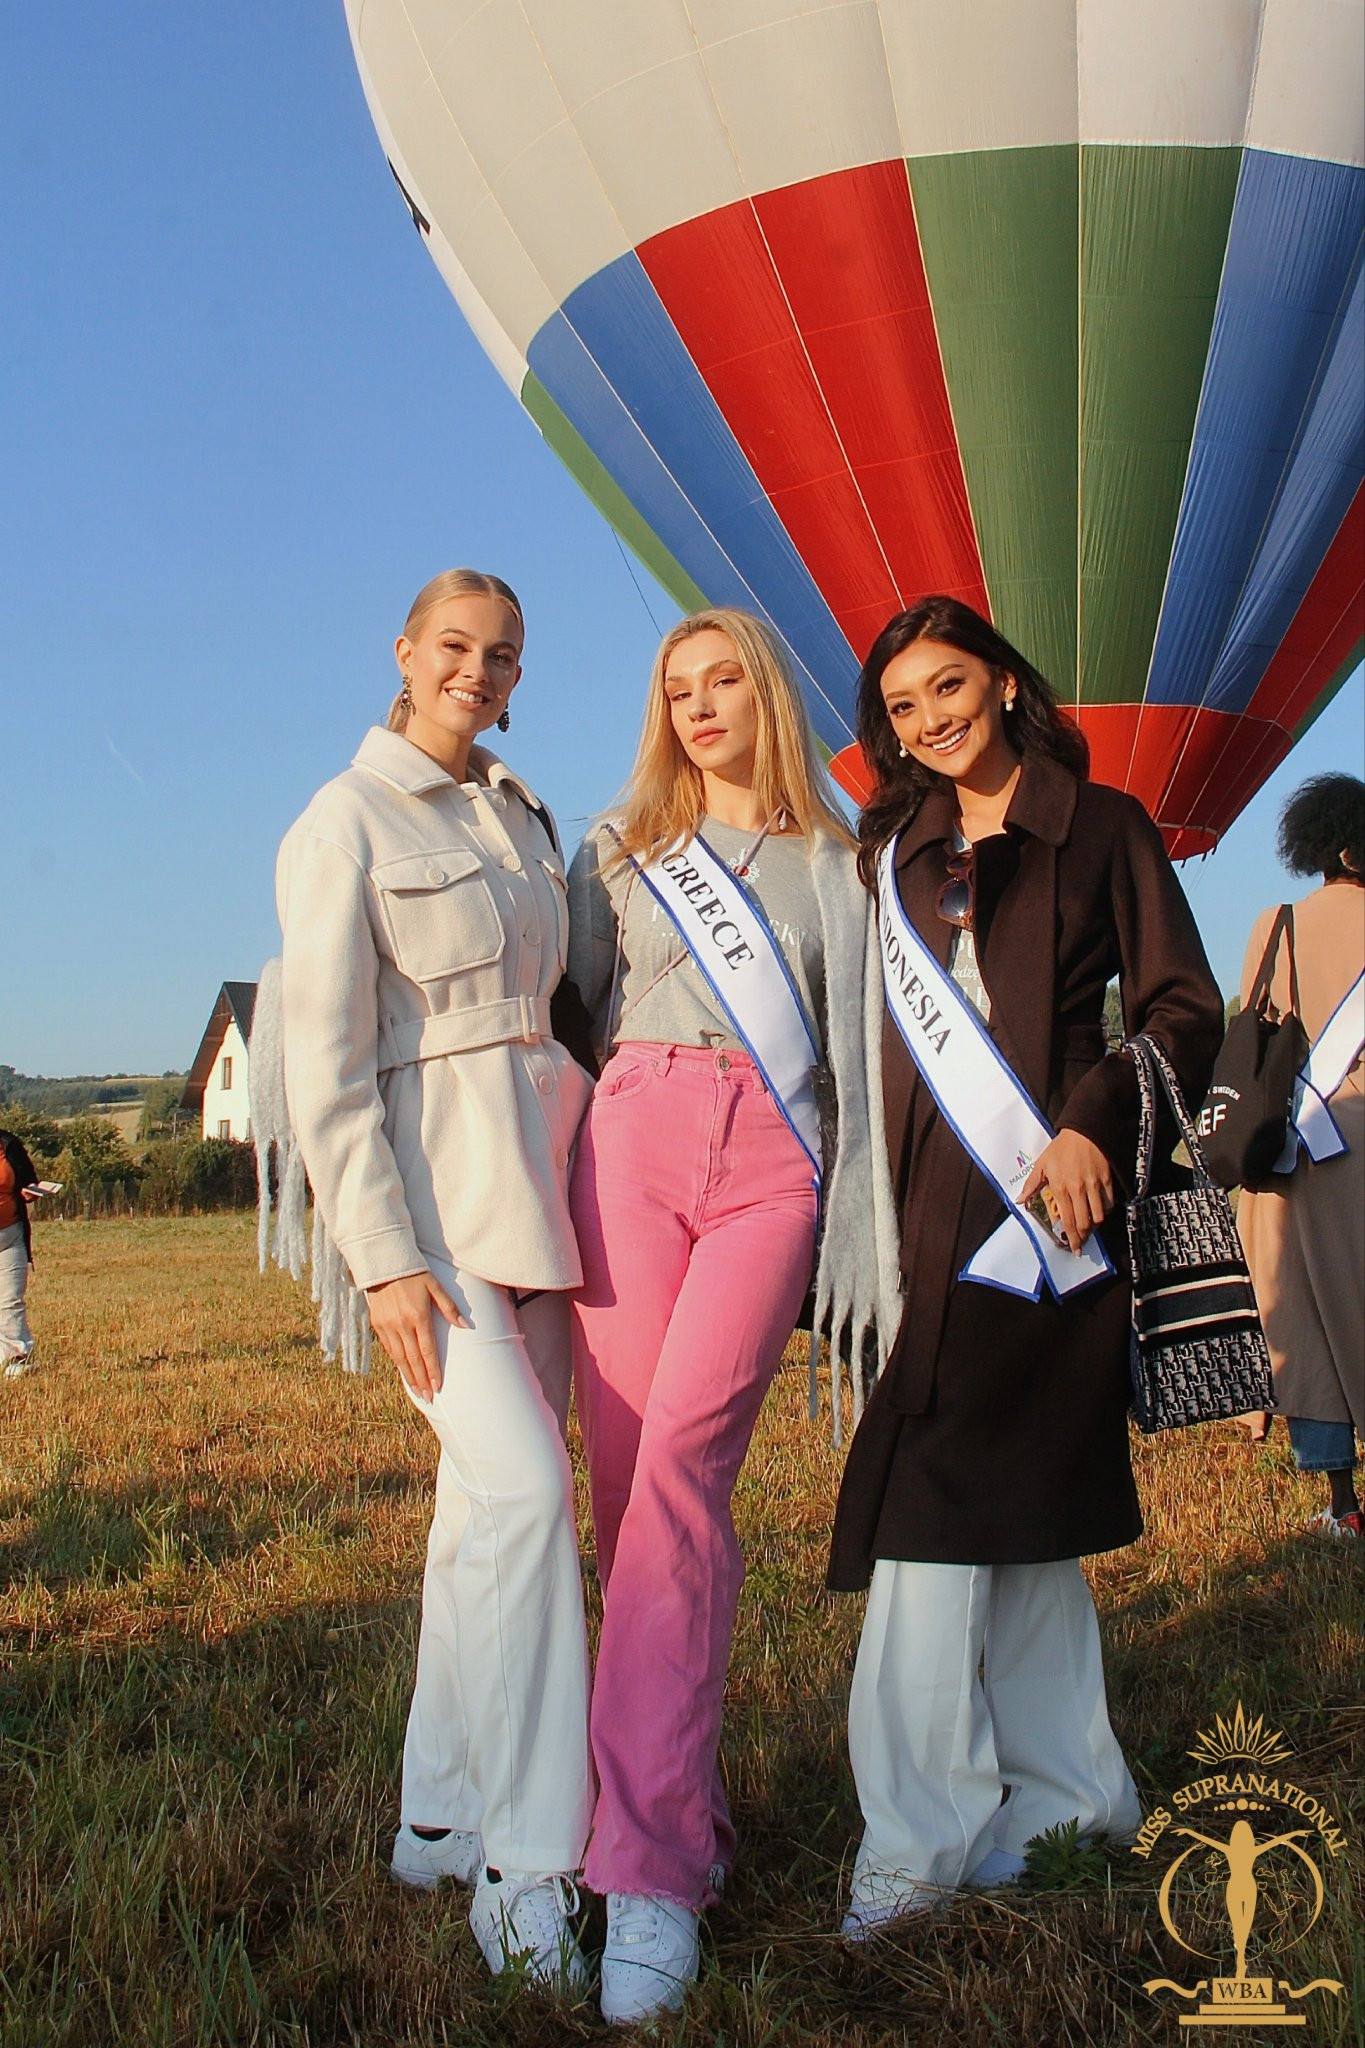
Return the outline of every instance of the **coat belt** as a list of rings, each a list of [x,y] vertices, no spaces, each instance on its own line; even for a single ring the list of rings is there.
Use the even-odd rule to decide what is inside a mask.
[[[378,1073],[452,1054],[510,1042],[536,1043],[550,1035],[550,1004],[548,998],[517,996],[443,1015],[411,1020],[381,1019],[378,1052]]]

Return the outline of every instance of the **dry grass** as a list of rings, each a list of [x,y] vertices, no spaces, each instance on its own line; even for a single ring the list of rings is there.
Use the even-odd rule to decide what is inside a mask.
[[[386,1373],[349,1381],[318,1359],[303,1291],[254,1276],[250,1221],[234,1217],[44,1227],[31,1299],[45,1370],[0,1389],[0,1557],[4,1562],[0,1899],[0,2048],[366,2043],[574,2044],[607,2038],[590,2006],[567,2012],[516,1998],[483,1976],[456,1894],[405,1895],[386,1881],[434,1449]],[[838,1460],[804,1420],[802,1375],[781,1375],[742,1481],[736,1510],[750,1562],[729,1695],[725,1749],[743,1856],[726,1903],[710,1916],[704,1982],[662,2041],[767,2048],[815,2044],[1111,2044],[1184,2039],[1173,2015],[1141,1991],[1146,1976],[1183,1973],[1161,1934],[1149,1871],[1121,1853],[1083,1890],[969,1901],[862,1956],[845,1953],[831,1935],[857,1826],[841,1726],[859,1607],[820,1592]],[[1193,1774],[1184,1753],[1196,1730],[1239,1698],[1285,1726],[1307,1780],[1360,1836],[1361,1557],[1299,1534],[1317,1498],[1277,1451],[1250,1452],[1228,1427],[1140,1446],[1148,1538],[1095,1569],[1117,1726],[1151,1803]],[[1301,2039],[1351,2043],[1365,2030],[1359,1901],[1338,1858],[1329,1909],[1293,1969],[1349,1979],[1347,2000],[1316,1999]]]

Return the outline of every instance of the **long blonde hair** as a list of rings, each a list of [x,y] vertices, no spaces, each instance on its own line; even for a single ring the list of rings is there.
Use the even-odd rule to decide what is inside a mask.
[[[429,613],[436,607],[448,600],[466,596],[487,596],[502,600],[516,617],[524,635],[524,619],[519,599],[507,583],[494,575],[465,568],[457,568],[440,573],[421,588],[411,606],[403,630],[405,636],[412,640]],[[387,729],[401,734],[405,731],[410,713],[401,690],[393,699],[387,718]]]
[[[664,637],[653,664],[643,725],[634,766],[621,800],[621,816],[616,826],[621,844],[603,864],[607,872],[631,855],[643,862],[695,835],[704,813],[702,772],[688,759],[673,728],[664,684],[668,659],[679,645],[701,632],[716,630],[728,636],[755,696],[758,726],[752,789],[766,818],[784,808],[790,822],[811,840],[821,830],[852,849],[854,838],[835,805],[827,774],[818,761],[808,716],[785,652],[773,631],[762,620],[737,609],[715,607],[685,617]]]

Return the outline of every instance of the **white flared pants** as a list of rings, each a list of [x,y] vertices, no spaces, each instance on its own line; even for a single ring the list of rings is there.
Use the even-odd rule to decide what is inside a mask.
[[[849,1703],[850,1756],[866,1827],[857,1866],[950,1891],[969,1877],[993,1848],[1021,1857],[1030,1838],[1076,1817],[1082,1834],[1128,1835],[1141,1823],[1137,1793],[1108,1719],[1098,1626],[1093,1601],[1077,1560],[1034,1564],[974,1566],[880,1560],[875,1565]]]
[[[26,1317],[25,1298],[30,1262],[24,1238],[23,1221],[0,1229],[0,1363],[26,1360],[34,1348],[32,1334]]]
[[[430,1403],[409,1395],[436,1433],[441,1449],[424,1578],[417,1672],[404,1749],[402,1815],[407,1824],[478,1831],[491,1866],[514,1871],[573,1871],[581,1861],[592,1811],[587,1730],[588,1661],[570,1469],[563,1438],[570,1381],[569,1307],[563,1294],[544,1294],[516,1310],[507,1290],[433,1262],[433,1270],[471,1326],[461,1330],[433,1317],[444,1377]]]

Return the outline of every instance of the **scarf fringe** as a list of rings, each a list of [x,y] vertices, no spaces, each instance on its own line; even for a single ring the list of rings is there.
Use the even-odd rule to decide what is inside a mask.
[[[318,1308],[319,1342],[325,1359],[338,1358],[345,1372],[363,1374],[370,1370],[372,1335],[364,1293],[356,1287],[318,1209],[314,1208],[310,1246],[307,1224],[308,1183],[302,1155],[289,1120],[284,1079],[281,961],[277,957],[264,964],[258,985],[249,1046],[248,1085],[258,1184],[257,1262],[262,1275],[271,1261],[298,1282],[311,1264],[311,1299]],[[277,1193],[272,1234],[272,1172]]]
[[[820,1333],[829,1333],[829,1379],[832,1419],[832,1445],[837,1449],[843,1446],[845,1407],[849,1409],[850,1433],[858,1427],[869,1391],[866,1364],[867,1339],[878,1331],[878,1316],[869,1308],[860,1313],[850,1296],[818,1292],[808,1351],[809,1419],[818,1420],[820,1396]],[[882,1362],[879,1350],[877,1366]]]

